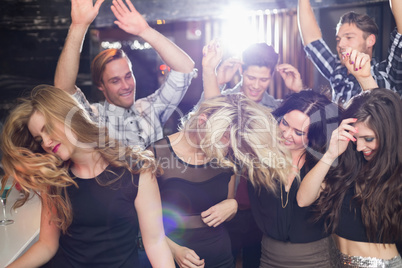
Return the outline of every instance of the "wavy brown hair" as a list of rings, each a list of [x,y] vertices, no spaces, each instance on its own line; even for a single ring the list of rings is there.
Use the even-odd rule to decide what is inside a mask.
[[[32,114],[37,111],[44,115],[46,121],[45,128],[50,133],[55,133],[54,123],[59,122],[65,126],[65,131],[72,131],[76,138],[76,146],[85,146],[99,153],[104,160],[114,167],[125,167],[133,174],[137,174],[147,168],[157,173],[161,170],[156,166],[152,153],[148,151],[141,151],[122,146],[115,140],[109,138],[107,130],[99,127],[89,119],[88,115],[70,95],[62,90],[48,85],[42,85],[34,88],[31,92],[30,97],[21,100],[17,107],[11,112],[4,126],[1,138],[1,148],[3,153],[2,162],[6,175],[1,180],[5,182],[11,175],[21,186],[24,193],[24,198],[15,204],[14,209],[21,206],[27,201],[31,190],[41,198],[46,196],[46,202],[53,212],[52,219],[64,233],[72,221],[72,213],[69,198],[65,187],[76,185],[74,179],[70,177],[68,171],[71,161],[64,162],[55,156],[44,151],[39,143],[35,141],[28,129],[28,122]],[[109,185],[120,179],[119,174],[115,180],[105,182],[96,178],[100,185]]]
[[[325,217],[327,230],[334,232],[337,228],[340,217],[341,206],[346,192],[350,187],[354,187],[356,193],[354,198],[361,207],[362,220],[367,232],[368,239],[372,242],[390,243],[402,239],[402,153],[402,103],[400,97],[389,89],[376,89],[372,91],[363,93],[353,98],[350,104],[346,109],[343,118],[357,118],[357,122],[363,122],[374,132],[378,143],[378,148],[372,159],[366,161],[361,152],[356,151],[356,145],[350,142],[345,152],[338,158],[339,164],[331,169],[326,178],[326,187],[318,200],[321,216]]]

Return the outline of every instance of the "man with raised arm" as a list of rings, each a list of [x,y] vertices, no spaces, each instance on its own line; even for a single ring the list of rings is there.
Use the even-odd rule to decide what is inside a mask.
[[[347,50],[354,50],[358,53],[363,53],[368,55],[371,62],[371,73],[375,80],[378,86],[390,89],[402,95],[402,1],[398,0],[390,0],[390,5],[396,21],[397,28],[391,33],[390,42],[387,59],[377,64],[372,57],[373,50],[378,32],[378,28],[373,19],[367,15],[348,12],[341,17],[337,27],[336,35],[337,45],[337,55],[331,52],[324,40],[310,4],[310,0],[298,0],[298,11],[299,29],[305,49],[306,53],[321,73],[331,83],[333,101],[343,105],[352,97],[363,90],[354,76],[349,72],[345,66],[345,61],[349,60],[349,55]],[[360,63],[351,61],[351,65]]]
[[[121,0],[114,0],[111,8],[116,18],[115,24],[127,33],[141,37],[153,47],[162,59],[172,70],[164,84],[151,95],[135,101],[136,84],[130,61],[124,51],[117,49],[108,49],[99,53],[92,62],[91,69],[93,82],[103,93],[106,99],[104,103],[89,104],[81,90],[75,84],[78,74],[80,54],[84,38],[89,26],[98,14],[100,6],[104,0],[97,0],[94,5],[92,0],[72,0],[71,16],[72,22],[61,54],[57,66],[55,76],[55,86],[72,94],[90,113],[94,120],[108,127],[111,135],[127,145],[138,145],[144,148],[150,143],[163,137],[163,125],[175,110],[185,94],[192,79],[196,73],[193,60],[182,50],[167,38],[149,26],[147,22],[132,4],[130,0],[126,0],[126,4]]]
[[[279,56],[275,51],[273,47],[265,43],[254,43],[245,49],[242,54],[242,59],[229,58],[222,62],[217,69],[217,78],[219,86],[223,95],[238,93],[240,92],[252,100],[262,105],[272,109],[277,108],[281,102],[281,99],[276,99],[267,92],[273,77],[275,70],[279,72],[287,87],[294,92],[300,92],[303,88],[302,80],[300,74],[296,68],[289,64],[280,64],[277,66]],[[241,75],[241,81],[231,89],[224,89],[225,84],[232,80],[238,70]],[[202,96],[200,102],[204,99],[208,99],[207,92],[204,91],[204,96]]]
[[[219,65],[223,54],[221,46],[215,41],[211,41],[203,50],[203,76],[204,92],[197,106],[203,101],[216,96],[242,93],[247,97],[260,105],[265,106],[273,110],[279,106],[282,100],[276,99],[267,92],[275,70],[279,72],[285,83],[288,88],[295,92],[303,91],[303,85],[300,74],[296,68],[289,64],[281,64],[277,66],[279,56],[275,51],[273,47],[265,43],[256,43],[251,45],[242,52],[242,60],[234,58],[228,58]],[[238,210],[234,218],[225,223],[231,239],[232,252],[235,263],[237,257],[241,255],[242,259],[243,267],[252,268],[256,268],[260,267],[261,245],[262,233],[258,227],[252,215],[249,197],[247,187],[247,175],[236,176],[235,189],[236,187],[235,198],[238,204]],[[223,89],[224,85],[232,79],[238,70],[242,77],[241,81],[231,89]]]

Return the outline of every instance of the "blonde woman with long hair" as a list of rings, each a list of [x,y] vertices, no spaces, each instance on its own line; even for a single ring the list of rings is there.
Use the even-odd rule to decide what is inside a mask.
[[[39,240],[27,252],[8,267],[35,267],[45,264],[51,259],[54,267],[139,267],[136,240],[139,226],[142,231],[144,244],[153,267],[174,267],[173,260],[164,235],[161,213],[161,203],[155,174],[158,170],[150,152],[137,152],[132,149],[120,146],[117,142],[109,138],[106,131],[90,121],[86,113],[68,93],[54,87],[43,85],[33,89],[29,98],[23,100],[11,113],[4,126],[2,137],[3,164],[6,175],[3,180],[11,176],[20,184],[25,193],[25,198],[14,206],[24,205],[31,190],[39,196],[42,202],[40,233]]]
[[[292,171],[292,165],[290,155],[283,145],[279,143],[280,133],[275,119],[271,114],[269,109],[260,106],[240,93],[231,95],[215,97],[207,100],[200,105],[198,109],[188,115],[180,127],[180,131],[154,143],[150,147],[164,172],[158,179],[162,202],[165,232],[169,239],[168,241],[179,267],[234,267],[230,239],[226,230],[222,223],[232,218],[237,210],[237,203],[234,199],[234,174],[247,170],[251,183],[257,187],[265,188],[271,191],[276,191],[276,185],[284,182]]]

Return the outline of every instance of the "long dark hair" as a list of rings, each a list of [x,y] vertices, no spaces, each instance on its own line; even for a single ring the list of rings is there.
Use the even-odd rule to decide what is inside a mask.
[[[334,232],[338,225],[342,203],[346,192],[350,187],[354,187],[355,191],[354,200],[360,205],[363,223],[366,228],[367,236],[370,242],[378,242],[389,243],[402,238],[402,180],[402,103],[400,97],[389,89],[376,89],[369,92],[365,92],[353,98],[350,104],[346,109],[343,118],[357,118],[357,122],[362,122],[374,132],[378,143],[378,147],[372,159],[366,161],[361,152],[356,151],[356,145],[351,142],[343,154],[338,158],[339,164],[331,169],[326,179],[326,186],[318,201],[318,206],[326,219],[326,227],[328,231]]]
[[[311,90],[307,90],[291,94],[283,101],[282,105],[275,110],[273,114],[279,122],[282,119],[284,115],[294,110],[297,110],[307,115],[310,119],[310,123],[307,136],[308,142],[305,152],[305,168],[307,173],[312,168],[313,168],[325,152],[329,143],[332,132],[334,130],[338,127],[339,117],[340,119],[341,108],[337,105],[329,100],[326,96]]]

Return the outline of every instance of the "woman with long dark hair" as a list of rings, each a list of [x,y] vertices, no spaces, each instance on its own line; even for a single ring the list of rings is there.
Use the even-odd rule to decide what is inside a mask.
[[[333,243],[329,234],[324,231],[324,222],[312,222],[314,214],[310,208],[301,208],[297,205],[296,196],[300,182],[308,171],[317,163],[326,149],[332,130],[336,128],[340,113],[339,107],[322,94],[309,90],[289,95],[273,113],[279,123],[278,127],[282,137],[280,144],[285,146],[291,153],[294,169],[294,173],[289,176],[284,183],[277,183],[277,191],[270,191],[264,188],[249,184],[249,193],[252,211],[258,225],[263,233],[260,267],[331,267]]]
[[[375,89],[354,97],[346,109],[340,126],[333,132],[329,148],[317,165],[313,168],[303,181],[300,187],[297,198],[300,206],[308,206],[317,200],[317,205],[320,218],[325,220],[327,230],[334,233],[334,237],[339,250],[339,258],[342,267],[402,267],[402,261],[395,243],[402,240],[402,114],[402,104],[399,96],[390,90],[382,89]]]

